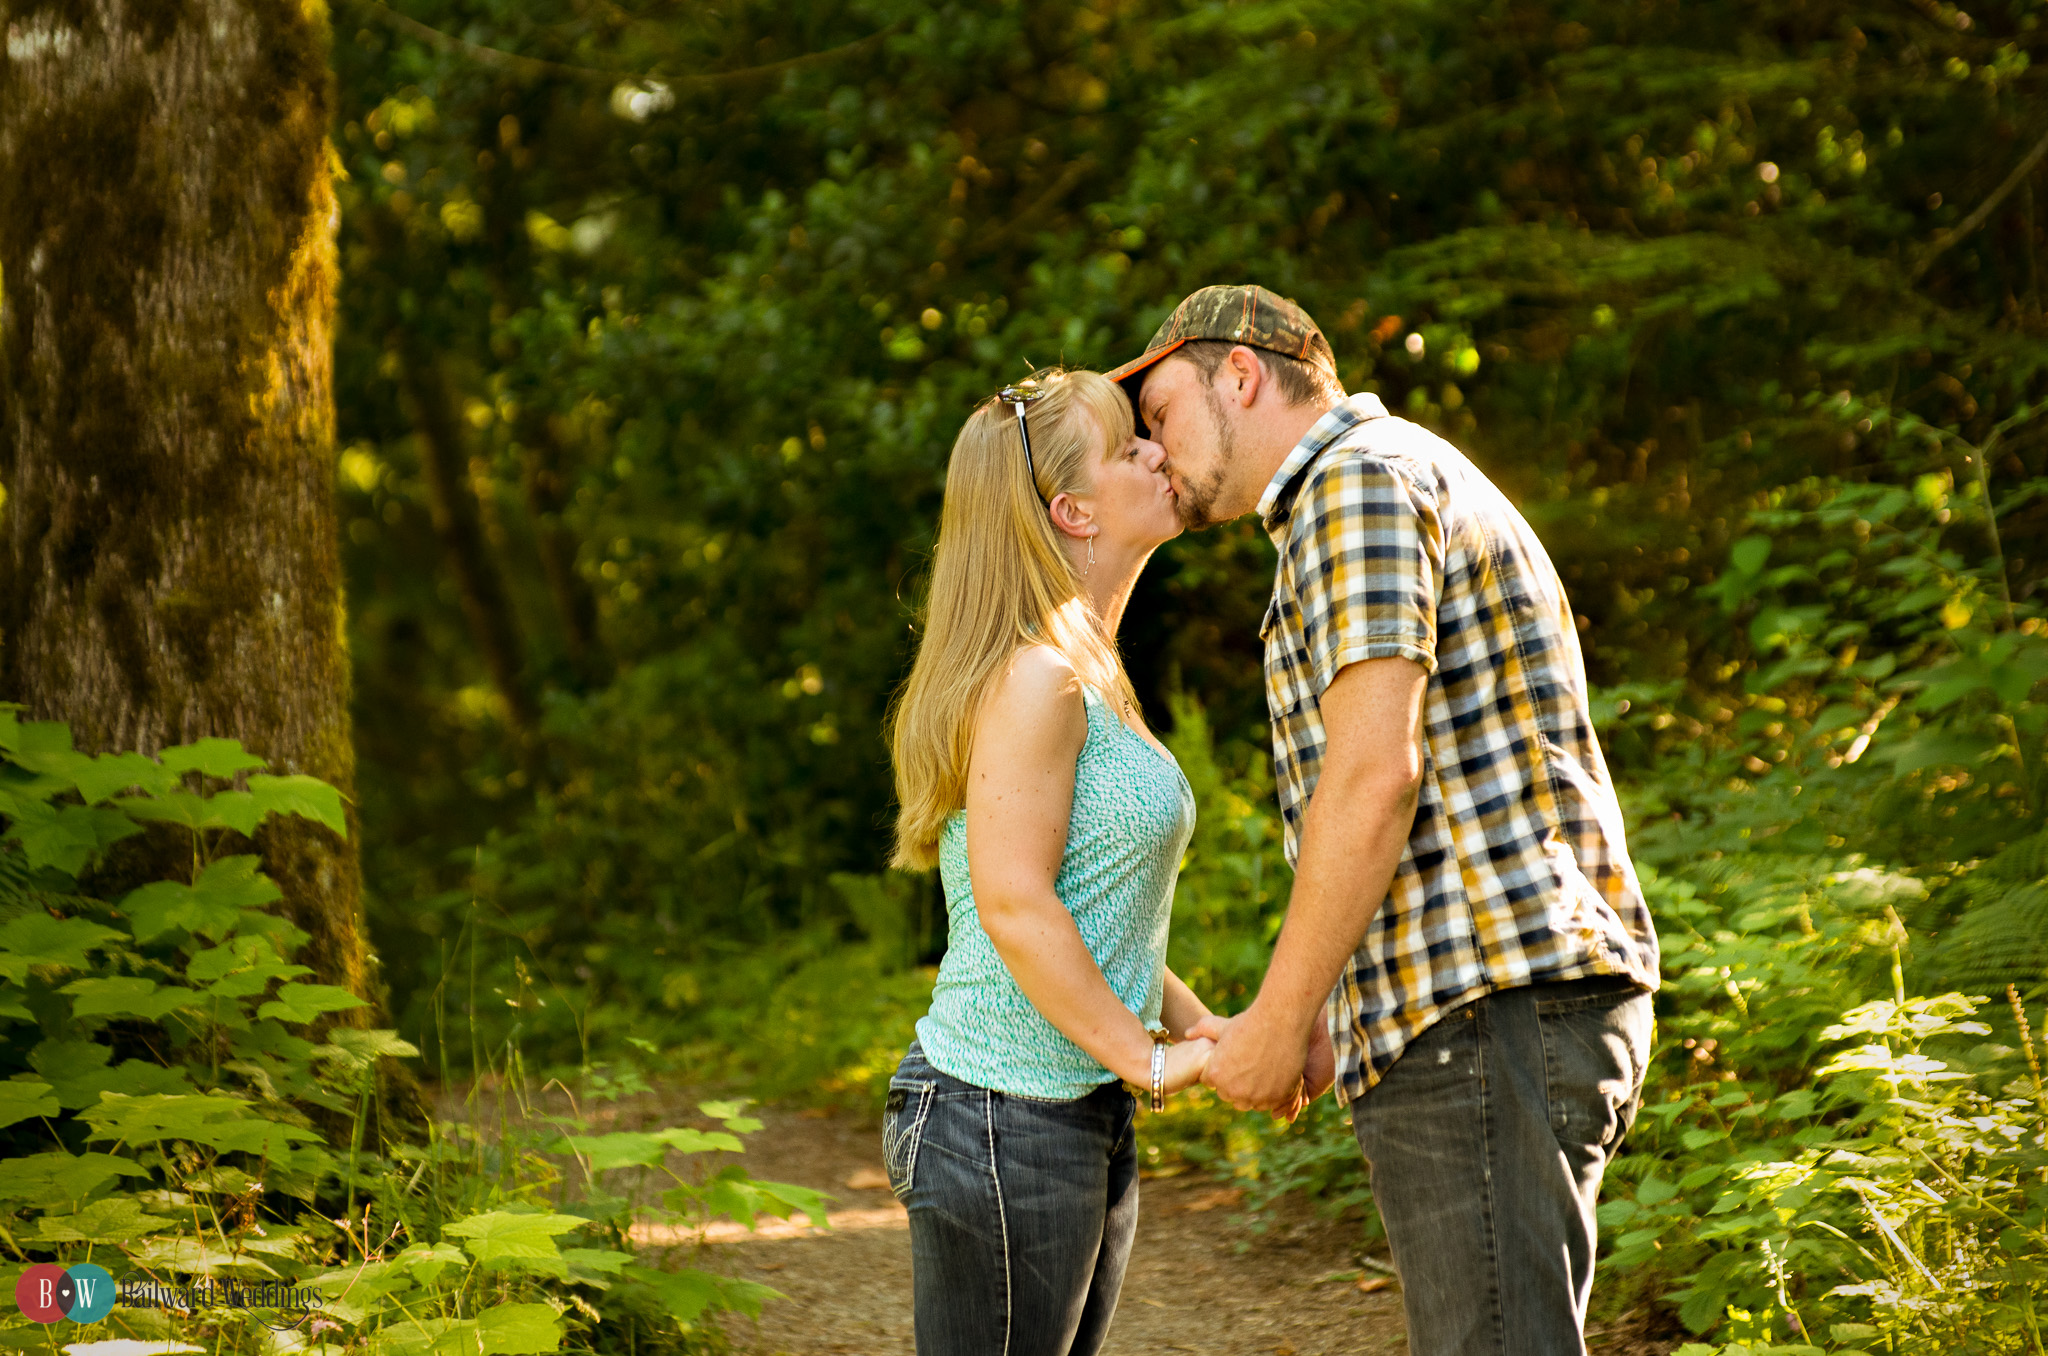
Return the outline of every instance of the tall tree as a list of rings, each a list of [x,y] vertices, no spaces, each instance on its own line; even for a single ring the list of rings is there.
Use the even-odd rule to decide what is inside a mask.
[[[12,0],[0,5],[9,38],[0,68],[0,184],[0,477],[7,493],[0,561],[0,693],[39,718],[68,721],[82,750],[152,750],[206,736],[236,737],[279,770],[312,774],[351,792],[354,774],[333,495],[332,333],[336,214],[327,137],[331,98],[324,5],[199,0],[179,6],[103,0],[60,6]],[[356,845],[294,817],[262,830],[258,843],[294,922],[312,935],[305,958],[325,981],[368,992]]]

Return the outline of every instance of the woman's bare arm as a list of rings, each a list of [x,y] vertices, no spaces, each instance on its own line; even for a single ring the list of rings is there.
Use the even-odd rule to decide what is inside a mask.
[[[1213,1014],[1206,1004],[1169,968],[1165,973],[1160,1022],[1179,1040],[1187,1031]]]
[[[1087,719],[1078,679],[1064,658],[1047,646],[1022,651],[993,686],[977,722],[969,770],[966,810],[970,877],[980,923],[1024,994],[1044,1017],[1112,1073],[1139,1085],[1149,1084],[1152,1041],[1139,1019],[1114,993],[1053,887],[1065,852],[1077,757],[1087,736]],[[1195,1080],[1212,1045],[1201,1039],[1170,1050],[1165,1088],[1171,1092]]]

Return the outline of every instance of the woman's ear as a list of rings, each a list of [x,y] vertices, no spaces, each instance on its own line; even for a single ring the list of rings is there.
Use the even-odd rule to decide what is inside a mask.
[[[1085,539],[1094,536],[1099,530],[1093,519],[1092,510],[1084,505],[1072,495],[1064,492],[1055,495],[1048,505],[1049,516],[1056,530],[1072,538]]]

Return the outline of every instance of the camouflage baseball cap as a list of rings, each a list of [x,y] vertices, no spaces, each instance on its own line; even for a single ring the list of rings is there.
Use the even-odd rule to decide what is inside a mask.
[[[1121,386],[1130,400],[1140,434],[1149,432],[1137,405],[1146,371],[1190,340],[1217,340],[1260,348],[1318,366],[1336,378],[1334,357],[1328,341],[1307,313],[1296,303],[1257,285],[1219,285],[1202,288],[1184,299],[1156,332],[1142,355],[1106,374]]]

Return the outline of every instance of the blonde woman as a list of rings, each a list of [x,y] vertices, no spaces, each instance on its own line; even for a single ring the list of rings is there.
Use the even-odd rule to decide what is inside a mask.
[[[1100,373],[1055,370],[1001,393],[970,416],[952,449],[922,644],[891,721],[899,813],[894,864],[911,870],[940,866],[949,911],[949,943],[928,1014],[889,1088],[883,1150],[892,1187],[910,1211],[919,1356],[1083,1356],[1100,1348],[1116,1304],[1138,1216],[1133,1084],[1158,1100],[1198,1080],[1212,1042],[1166,1043],[1210,1014],[1164,963],[1174,877],[1194,824],[1193,796],[1174,759],[1145,726],[1114,640],[1135,580],[1153,551],[1181,529],[1160,446],[1136,436],[1127,398]]]

